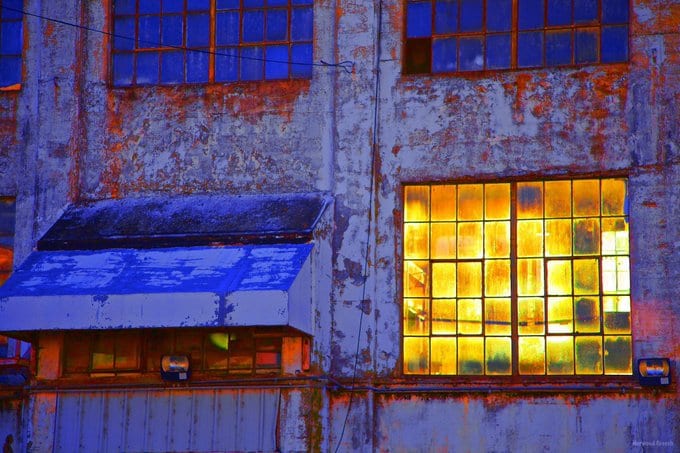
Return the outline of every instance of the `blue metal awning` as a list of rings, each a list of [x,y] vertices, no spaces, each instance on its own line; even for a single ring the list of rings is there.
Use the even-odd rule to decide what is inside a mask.
[[[39,251],[32,254],[0,289],[0,332],[24,332],[45,330],[242,326],[288,326],[311,334],[312,314],[310,243],[212,247],[207,246],[172,248]]]

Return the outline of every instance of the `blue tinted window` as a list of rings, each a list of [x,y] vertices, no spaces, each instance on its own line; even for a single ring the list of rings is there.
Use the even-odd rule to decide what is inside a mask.
[[[241,72],[240,76],[241,80],[258,80],[262,79],[262,73],[263,61],[262,49],[259,47],[246,47],[241,49]]]
[[[158,84],[159,56],[158,52],[146,52],[137,54],[137,59],[136,84]]]
[[[511,38],[509,34],[500,34],[496,35],[487,35],[486,46],[487,53],[486,66],[490,69],[506,69],[511,67]]]
[[[313,12],[312,8],[296,8],[292,10],[291,27],[291,41],[304,41],[311,40],[313,36],[313,29],[312,25],[313,21]]]
[[[544,0],[519,0],[518,5],[518,24],[520,30],[524,30],[542,28],[544,27]]]
[[[412,3],[408,4],[406,32],[408,37],[423,37],[430,36],[432,32],[432,7],[430,2],[423,2],[419,3]]]
[[[313,0],[292,0],[292,4],[295,5],[311,5],[313,2]]]
[[[628,57],[628,26],[609,26],[602,28],[602,45],[601,56],[602,62],[610,63],[627,61]]]
[[[135,14],[135,0],[116,0],[114,3],[114,13],[118,15],[119,14]]]
[[[602,0],[602,22],[606,24],[617,23],[626,23],[629,19],[629,0]]]
[[[233,47],[231,48],[224,48],[218,49],[218,55],[215,56],[215,80],[219,82],[229,82],[238,80],[239,68],[238,48]]]
[[[576,63],[595,63],[598,61],[599,33],[595,30],[577,30],[575,38],[575,57]]]
[[[23,15],[21,11],[23,10],[23,0],[5,0],[1,4],[6,7],[0,11],[2,19],[22,19]]]
[[[4,56],[0,58],[0,86],[7,86],[17,84],[21,82],[21,58],[17,56]]]
[[[221,46],[221,45],[238,44],[239,38],[239,16],[238,12],[225,12],[221,13],[218,13],[216,19],[216,45]]]
[[[238,9],[239,7],[239,0],[217,0],[217,4],[216,5],[217,9]]]
[[[460,17],[460,31],[481,31],[483,20],[483,5],[482,0],[461,0]]]
[[[547,20],[547,24],[551,26],[558,25],[570,25],[572,22],[572,9],[571,0],[548,0]]]
[[[457,38],[442,38],[434,40],[432,49],[433,55],[432,68],[433,72],[453,72],[457,70]]]
[[[282,79],[288,77],[288,71],[289,51],[288,46],[269,46],[266,48],[265,77],[267,79]]]
[[[163,0],[162,9],[163,13],[178,13],[184,11],[184,0]]]
[[[574,0],[574,21],[577,23],[582,23],[593,22],[598,19],[598,0]]]
[[[487,31],[511,31],[512,9],[512,0],[487,0]]]
[[[561,31],[559,32],[550,32],[546,33],[546,64],[550,66],[571,64],[571,31]]]
[[[139,14],[156,14],[161,12],[161,4],[160,0],[139,0]]]
[[[459,45],[459,62],[461,71],[475,71],[483,69],[484,59],[483,42],[482,38],[460,38]]]
[[[182,83],[184,80],[184,52],[180,51],[175,51],[173,52],[166,52],[161,55],[161,83],[168,84]]]
[[[162,19],[162,26],[161,41],[164,46],[183,46],[183,34],[184,28],[182,16],[176,15],[172,16],[164,16]]]
[[[458,21],[458,0],[437,0],[435,7],[435,33],[443,33],[454,32],[458,30],[457,20]]]
[[[210,19],[209,15],[203,14],[198,15],[187,15],[187,36],[186,43],[188,47],[206,47],[209,45],[210,31]]]
[[[113,83],[118,86],[128,86],[133,83],[134,65],[134,54],[128,53],[123,54],[117,54],[113,55]]]
[[[311,44],[295,44],[292,46],[291,59],[292,62],[291,67],[291,74],[293,77],[304,78],[312,77],[312,48]]]
[[[288,19],[286,10],[275,10],[267,12],[267,20],[266,39],[269,41],[276,41],[285,40],[287,37],[287,27]]]
[[[288,4],[288,0],[268,0],[267,3],[267,5],[271,7],[274,6],[285,6]]]
[[[525,32],[519,34],[518,39],[517,54],[518,52],[518,67],[532,67],[543,66],[543,32]]]
[[[132,50],[134,47],[135,21],[133,17],[125,17],[114,20],[114,33],[115,35],[113,39],[114,48],[120,50]]]
[[[243,0],[244,7],[259,7],[264,6],[264,0]]]
[[[143,48],[154,48],[159,46],[160,42],[160,16],[141,16],[139,20],[139,32],[138,47]]]
[[[246,11],[243,15],[243,42],[259,42],[263,41],[264,33],[264,15],[263,11],[260,10],[256,11]]]
[[[22,40],[21,41],[22,22],[4,22],[1,24],[0,39],[0,53],[5,54],[21,54]]]
[[[209,10],[210,8],[210,0],[187,0],[187,10],[190,11],[202,11]]]
[[[208,81],[209,71],[209,56],[207,52],[191,51],[187,51],[186,60],[186,73],[187,82],[192,83],[200,83]]]

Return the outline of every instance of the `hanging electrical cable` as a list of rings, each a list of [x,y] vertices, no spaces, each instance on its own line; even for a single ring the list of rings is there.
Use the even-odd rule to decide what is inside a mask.
[[[375,170],[377,154],[379,150],[379,110],[381,43],[382,33],[382,0],[378,0],[378,7],[376,25],[374,78],[373,114],[372,135],[369,183],[369,203],[367,211],[368,215],[368,221],[363,271],[362,296],[360,302],[360,313],[358,327],[357,340],[351,385],[349,389],[350,393],[347,410],[343,423],[341,433],[336,445],[335,452],[338,452],[343,439],[354,398],[359,355],[361,342],[361,335],[365,311],[364,302],[366,298],[366,289],[368,278],[368,270],[374,204]]]
[[[152,47],[161,47],[165,49],[173,49],[218,56],[237,58],[243,60],[250,60],[274,63],[281,63],[285,64],[290,63],[287,61],[233,54],[200,49],[196,49],[182,46],[162,44],[157,41],[153,41],[137,39],[138,43],[146,44]],[[0,8],[10,11],[21,13],[26,16],[83,30],[116,38],[135,41],[134,37],[122,35],[54,18],[3,5]],[[292,64],[303,66],[325,67],[332,68],[339,68],[343,70],[347,73],[352,73],[355,63],[349,60],[336,63],[330,63],[320,59],[319,62],[306,63],[296,62],[289,62]]]

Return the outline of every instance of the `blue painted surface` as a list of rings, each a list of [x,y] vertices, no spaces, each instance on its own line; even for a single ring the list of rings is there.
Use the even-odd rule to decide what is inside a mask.
[[[0,298],[19,296],[98,295],[160,293],[186,293],[201,292],[228,293],[236,291],[288,290],[308,256],[312,248],[311,244],[272,245],[229,247],[200,247],[157,249],[112,249],[93,251],[34,252],[0,290]]]

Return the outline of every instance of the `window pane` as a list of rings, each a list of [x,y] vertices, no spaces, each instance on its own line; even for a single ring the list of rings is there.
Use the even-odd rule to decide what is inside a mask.
[[[459,262],[457,266],[457,293],[459,297],[481,297],[482,289],[482,267],[481,262]]]
[[[228,367],[230,373],[248,373],[252,371],[254,365],[253,361],[254,349],[253,338],[249,335],[238,333],[230,333],[229,338],[229,363]]]
[[[558,218],[571,217],[571,181],[545,181],[545,216],[549,218]]]
[[[604,323],[604,334],[627,334],[631,333],[631,315],[630,296],[605,296],[603,299]]]
[[[576,337],[575,351],[576,361],[576,374],[602,374],[602,338],[598,336],[587,336],[585,337]]]
[[[621,216],[627,214],[625,204],[627,192],[626,181],[623,179],[603,179],[601,183],[602,191],[602,215],[609,216]]]
[[[184,25],[182,16],[176,15],[171,16],[164,16],[162,20],[162,27],[161,44],[165,46],[183,46],[183,37]]]
[[[608,26],[606,27],[602,27],[601,37],[602,45],[601,56],[603,64],[604,63],[626,62],[628,58],[628,26]]]
[[[281,362],[282,338],[257,338],[256,342],[255,365],[256,369],[272,372],[281,369]]]
[[[433,61],[432,68],[433,72],[453,72],[457,70],[457,38],[439,38],[434,40],[432,46]]]
[[[486,297],[508,297],[511,295],[510,264],[510,260],[487,260],[485,263],[485,273],[484,278],[485,284],[485,288],[484,292]]]
[[[139,14],[160,13],[160,6],[161,0],[140,0],[139,3]]]
[[[158,47],[161,40],[160,37],[160,16],[141,16],[139,20],[139,33],[138,48],[154,48]]]
[[[541,335],[545,333],[544,302],[543,298],[519,298],[517,307],[518,311],[518,333],[521,335],[529,335],[536,334]]]
[[[262,48],[258,47],[248,47],[241,50],[241,72],[240,76],[241,80],[261,80],[263,76],[263,61]]]
[[[502,220],[510,218],[510,184],[487,184],[484,186],[485,200],[485,220]]]
[[[543,64],[543,32],[531,32],[527,33],[519,33],[518,40],[518,47],[517,51],[518,67],[522,68],[542,66]]]
[[[629,0],[602,0],[602,19],[603,23],[626,23],[629,19]]]
[[[600,315],[598,299],[593,297],[580,297],[575,299],[575,329],[576,333],[600,333]]]
[[[582,29],[576,31],[575,54],[575,60],[577,64],[594,63],[599,61],[599,29]]]
[[[431,229],[432,238],[431,241],[431,255],[433,259],[452,259],[456,257],[456,224],[452,222],[453,223],[433,223]]]
[[[162,9],[164,13],[176,13],[183,12],[184,6],[184,0],[163,0]]]
[[[312,67],[313,63],[312,59],[313,51],[311,44],[293,44],[291,51],[291,76],[295,78],[308,78],[312,76]]]
[[[238,48],[221,48],[217,49],[218,55],[215,56],[215,81],[234,81],[238,80],[239,69]]]
[[[404,225],[404,258],[409,259],[428,258],[429,244],[429,229],[427,223],[408,223]]]
[[[404,57],[403,70],[402,68],[404,74],[419,74],[431,72],[431,42],[430,38],[410,38],[405,41],[403,59]]]
[[[181,355],[187,355],[190,359],[190,365],[193,370],[199,370],[203,369],[202,353],[203,347],[203,341],[204,337],[202,333],[196,332],[177,332],[175,340],[175,348],[174,353]]]
[[[311,41],[313,36],[313,8],[296,8],[292,10],[291,23],[291,41]]]
[[[457,224],[458,228],[457,235],[458,242],[457,247],[459,258],[481,258],[483,255],[483,222],[464,222]]]
[[[405,199],[404,206],[404,217],[405,221],[425,221],[429,220],[429,186],[406,186],[404,189],[404,195]]]
[[[517,184],[517,215],[519,219],[530,218],[538,219],[543,217],[543,182],[523,182]]]
[[[592,255],[599,254],[600,248],[600,227],[598,218],[588,218],[584,219],[575,219],[573,227],[574,231],[573,245],[574,249],[574,255]]]
[[[486,27],[488,31],[510,31],[511,27],[512,11],[512,0],[487,0],[486,13]]]
[[[243,13],[243,42],[259,42],[263,41],[264,35],[264,11],[247,11]]]
[[[511,67],[511,34],[500,34],[498,35],[488,35],[486,41],[486,47],[487,51],[486,56],[486,65],[487,69],[506,69]]]
[[[139,369],[141,344],[140,337],[138,332],[124,332],[115,335],[115,363],[114,365],[116,370],[134,370]]]
[[[151,331],[146,336],[146,349],[145,353],[146,361],[146,371],[160,371],[162,356],[168,354],[174,353],[174,337],[172,333],[165,331]]]
[[[210,7],[210,0],[187,0],[187,10],[191,11],[202,10],[208,10]]]
[[[184,54],[180,51],[175,52],[166,52],[162,54],[161,73],[161,83],[180,83],[184,81]]]
[[[434,299],[432,302],[432,334],[456,334],[456,299]]]
[[[550,375],[569,375],[574,374],[574,356],[573,337],[569,336],[552,336],[547,338],[547,373]]]
[[[116,0],[112,3],[114,3],[114,14],[118,15],[119,14],[135,14],[135,6],[136,0]]]
[[[517,222],[517,256],[521,257],[536,256],[543,256],[543,221],[539,220],[524,220]]]
[[[480,299],[460,299],[458,302],[458,307],[457,311],[458,317],[458,332],[461,334],[482,334],[482,305]]]
[[[113,48],[116,50],[131,50],[134,48],[135,26],[134,18],[124,17],[126,18],[117,18],[114,22],[114,29]]]
[[[483,217],[483,186],[480,184],[467,184],[458,186],[458,220],[481,220]]]
[[[404,294],[407,297],[430,297],[429,290],[429,266],[427,261],[405,261]]]
[[[209,77],[209,56],[207,52],[192,51],[188,51],[186,56],[187,74],[187,82],[196,83],[207,82]]]
[[[90,347],[91,335],[86,333],[69,332],[64,335],[64,369],[65,373],[85,373],[89,372],[90,362]],[[5,355],[0,355],[0,357],[5,357]]]
[[[117,86],[128,86],[133,83],[134,63],[134,54],[113,54],[113,83]]]
[[[435,33],[448,33],[457,31],[458,27],[457,25],[458,15],[458,0],[437,0],[435,6]]]
[[[491,337],[485,339],[486,347],[486,374],[491,375],[508,375],[512,374],[512,362],[511,358],[512,354],[512,349],[511,338],[506,337],[498,338]]]
[[[234,45],[238,44],[239,38],[239,14],[236,12],[222,12],[216,14],[215,37],[216,45],[220,46],[225,45]]]
[[[229,332],[215,332],[208,334],[208,341],[206,341],[205,351],[206,369],[213,370],[224,370],[228,369]]]
[[[486,299],[484,308],[485,314],[485,335],[511,335],[511,301],[507,298],[501,299]]]
[[[210,16],[206,14],[202,14],[198,15],[187,15],[187,47],[205,47],[209,45],[210,27]]]
[[[286,10],[272,10],[267,12],[267,18],[266,39],[269,41],[274,41],[285,40],[287,37],[287,32],[288,14]]]
[[[578,217],[583,216],[596,216],[600,214],[600,185],[599,180],[575,180],[573,183],[573,196],[574,216]]]
[[[114,336],[108,333],[104,334],[95,335],[92,351],[92,371],[110,370],[114,370],[115,347]]]
[[[598,260],[594,259],[580,259],[573,262],[574,284],[574,294],[580,295],[591,294],[599,294],[599,269]]]
[[[432,297],[456,297],[456,264],[452,263],[432,263]]]
[[[597,21],[598,17],[598,0],[574,0],[574,21],[577,23],[584,23],[593,22]]]
[[[466,32],[477,31],[481,31],[483,22],[483,0],[460,0],[460,30]]]
[[[536,296],[544,294],[544,278],[543,259],[519,259],[517,265],[517,277],[518,295],[523,296]]]
[[[550,297],[548,300],[548,333],[573,333],[573,301],[572,297]]]
[[[288,71],[289,51],[288,46],[266,46],[265,78],[269,80],[274,79],[283,79],[288,77]]]
[[[571,260],[551,260],[547,262],[547,269],[548,295],[572,295],[572,283]]]
[[[485,257],[490,258],[505,258],[510,256],[510,222],[486,222],[484,225],[484,233],[485,241],[484,245]],[[571,232],[569,231],[569,237],[571,237]]]
[[[630,292],[629,261],[629,257],[602,257],[602,278],[603,292],[606,294],[625,294]]]
[[[430,2],[410,2],[407,6],[407,15],[406,34],[408,38],[427,37],[431,36],[432,32],[432,6]]]
[[[631,336],[605,336],[604,348],[605,346],[604,363],[605,374],[609,375],[622,374],[632,374],[632,357]]]
[[[484,65],[484,53],[483,38],[472,37],[470,38],[460,38],[459,43],[459,62],[461,71],[478,71],[483,69]]]
[[[455,338],[432,338],[431,341],[432,354],[431,363],[431,374],[438,375],[438,374],[451,375],[456,375],[457,353],[457,346]]]
[[[519,373],[525,375],[536,375],[545,374],[545,341],[544,337],[521,337],[518,338],[518,359]]]
[[[544,24],[544,0],[518,0],[518,22],[520,30],[525,30],[543,28]]]
[[[546,65],[549,66],[568,65],[572,63],[572,50],[571,31],[558,31],[554,32],[546,32]]]
[[[137,84],[158,84],[159,62],[159,52],[147,52],[145,53],[141,53],[137,55]]]
[[[437,221],[456,220],[456,186],[450,185],[434,185],[431,190],[432,198],[432,220]]]
[[[484,352],[484,339],[480,337],[458,337],[458,373],[461,375],[479,375],[483,374]]]
[[[545,240],[546,256],[568,256],[572,254],[572,224],[570,219],[562,219],[558,220],[545,220]]]
[[[547,17],[549,26],[558,25],[570,25],[572,21],[572,15],[571,0],[547,0]]]
[[[429,371],[429,339],[426,337],[404,337],[404,374],[427,374]]]

